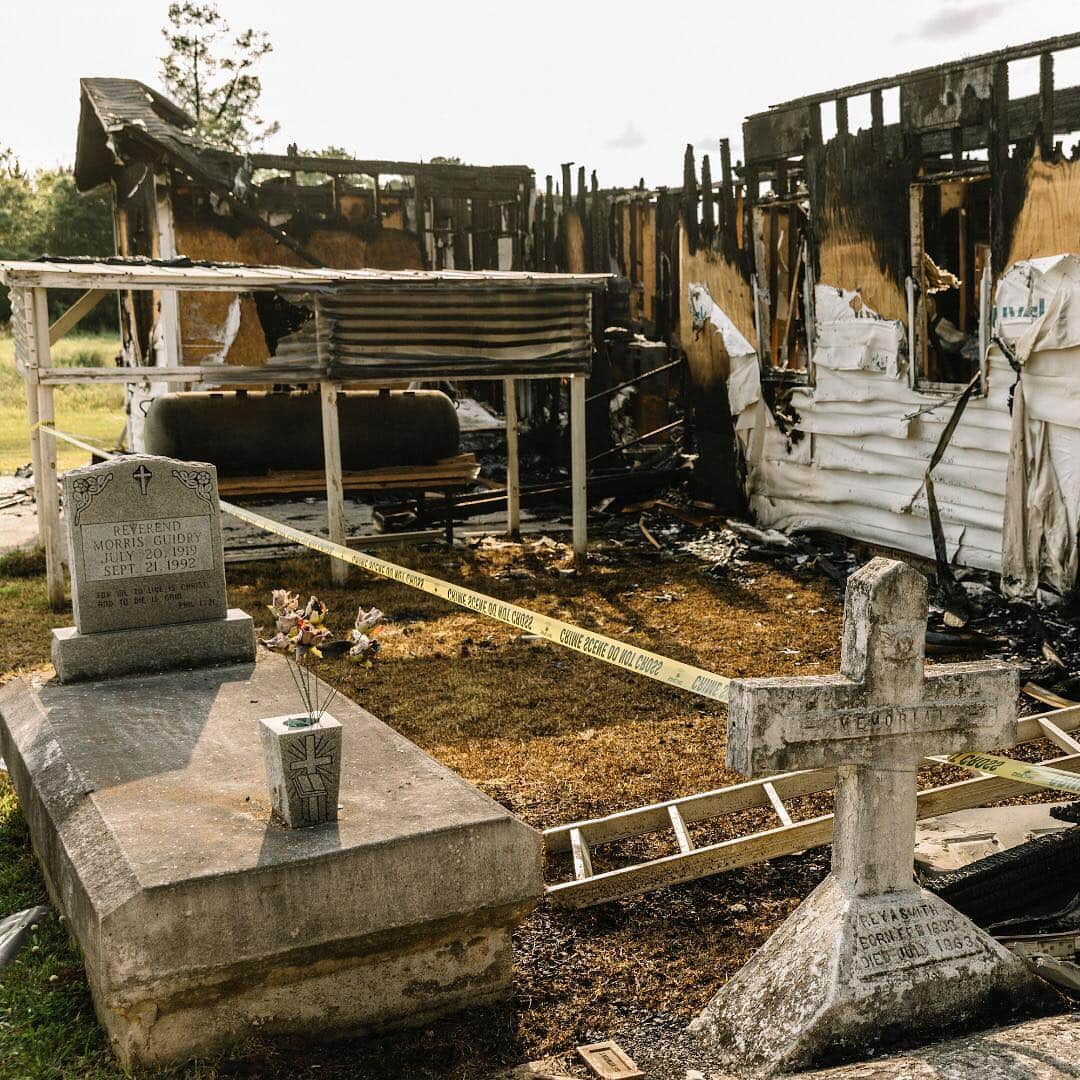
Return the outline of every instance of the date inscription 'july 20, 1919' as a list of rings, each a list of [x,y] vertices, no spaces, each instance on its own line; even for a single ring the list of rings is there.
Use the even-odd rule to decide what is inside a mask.
[[[214,566],[210,515],[96,524],[83,526],[84,567],[89,582],[212,570]]]

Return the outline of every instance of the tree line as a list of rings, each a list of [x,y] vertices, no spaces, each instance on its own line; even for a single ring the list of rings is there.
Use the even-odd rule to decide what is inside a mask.
[[[77,193],[72,169],[66,167],[26,171],[11,151],[0,148],[0,260],[30,260],[44,255],[69,256],[78,255],[109,256],[115,253],[110,194],[105,188],[85,195]],[[116,329],[116,308],[102,303],[83,323],[86,329]],[[6,323],[12,314],[6,288],[0,288],[0,323]],[[70,304],[71,298],[50,292],[53,317]]]
[[[162,33],[168,49],[160,61],[165,92],[196,119],[196,134],[208,144],[239,153],[252,148],[277,131],[278,125],[264,122],[257,113],[262,86],[254,68],[273,48],[264,32],[247,28],[234,35],[215,3],[170,3]],[[85,194],[77,193],[72,169],[66,166],[31,171],[22,167],[14,151],[0,146],[0,260],[29,260],[43,256],[112,256],[115,252],[110,190],[104,188]],[[101,304],[80,324],[86,329],[116,329],[116,305]],[[51,290],[50,305],[53,318],[69,305],[73,297]],[[0,287],[0,325],[7,323],[12,313],[7,289]]]

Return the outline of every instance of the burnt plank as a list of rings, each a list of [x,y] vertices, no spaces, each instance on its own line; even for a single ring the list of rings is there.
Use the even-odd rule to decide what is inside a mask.
[[[1038,135],[1041,157],[1045,160],[1050,160],[1053,153],[1055,119],[1054,70],[1054,57],[1052,52],[1045,52],[1040,57],[1039,118]]]
[[[806,141],[811,138],[814,124],[812,113],[820,111],[816,108],[803,106],[789,109],[781,109],[749,116],[743,125],[744,148],[747,162],[765,162],[803,154]],[[820,127],[820,115],[818,115],[818,127]]]
[[[993,69],[989,64],[956,68],[900,84],[901,123],[905,130],[920,132],[985,125],[990,118]]]

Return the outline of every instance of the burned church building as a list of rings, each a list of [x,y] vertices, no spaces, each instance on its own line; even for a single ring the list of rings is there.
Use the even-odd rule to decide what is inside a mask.
[[[743,125],[741,161],[724,138],[699,162],[688,147],[680,187],[605,189],[568,165],[539,191],[528,166],[488,167],[221,153],[196,142],[189,117],[155,92],[128,80],[83,80],[77,170],[80,188],[113,185],[118,253],[290,266],[505,269],[616,273],[596,339],[590,395],[633,383],[628,445],[662,445],[673,437],[694,453],[698,490],[725,508],[747,504],[760,524],[788,530],[827,530],[884,548],[1002,573],[1006,591],[1029,596],[1040,581],[1064,593],[1076,582],[1080,491],[1080,199],[1080,89],[1058,75],[1080,50],[1079,33],[805,96],[750,115]],[[121,304],[126,363],[262,365],[283,344],[297,348],[272,299],[209,292],[183,296],[126,293]],[[615,466],[618,441],[594,448]],[[517,411],[527,419],[531,400],[523,395]]]

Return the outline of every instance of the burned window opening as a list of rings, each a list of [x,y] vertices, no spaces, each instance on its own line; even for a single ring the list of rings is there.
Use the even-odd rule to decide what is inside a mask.
[[[915,385],[921,388],[967,383],[980,368],[980,281],[990,258],[991,228],[991,185],[988,173],[923,180],[911,187],[912,249],[912,278],[917,299],[914,314]]]
[[[809,204],[804,198],[762,201],[753,207],[756,270],[762,370],[766,377],[775,379],[793,375],[805,379],[809,368],[806,306],[807,249],[809,228]]]
[[[311,304],[303,305],[287,299],[281,293],[259,290],[252,294],[259,321],[270,356],[276,356],[279,342],[314,321],[314,312]]]

